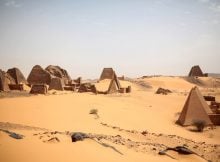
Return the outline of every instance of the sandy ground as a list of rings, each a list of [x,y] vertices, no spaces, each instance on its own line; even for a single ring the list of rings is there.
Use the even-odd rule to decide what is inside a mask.
[[[97,95],[90,93],[62,92],[58,92],[51,91],[49,95],[36,95],[16,97],[1,97],[0,102],[0,141],[0,160],[5,162],[14,161],[22,162],[27,161],[84,161],[125,161],[129,162],[140,161],[151,161],[155,162],[170,161],[205,161],[202,157],[214,161],[220,161],[220,127],[206,128],[203,133],[194,132],[175,124],[176,121],[186,99],[188,93],[195,84],[191,83],[180,77],[150,77],[152,78],[138,79],[131,82],[125,81],[121,81],[122,86],[132,85],[132,93],[126,94]],[[218,101],[220,101],[220,89],[216,88],[212,88],[213,82],[213,78],[199,78],[201,83],[199,87],[203,94],[210,94],[215,95]],[[199,155],[181,155],[171,151],[167,152],[169,156],[163,155],[158,155],[159,151],[167,147],[173,147],[183,145],[189,148]],[[72,143],[68,132],[82,132],[91,134],[93,138],[78,142]],[[174,92],[167,95],[159,95],[154,93],[158,87],[167,88]],[[19,140],[11,138],[6,130],[24,135],[24,138]],[[98,109],[98,115],[89,114],[91,109]],[[101,88],[106,86],[103,82]]]

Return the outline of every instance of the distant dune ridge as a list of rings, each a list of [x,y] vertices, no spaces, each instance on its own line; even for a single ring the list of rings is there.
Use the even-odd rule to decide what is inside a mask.
[[[22,73],[15,69],[8,73],[0,70],[0,87],[2,92],[0,92],[0,160],[5,162],[16,161],[20,162],[39,161],[83,161],[120,161],[124,162],[143,161],[161,162],[168,161],[198,162],[209,161],[218,162],[220,155],[220,127],[213,122],[220,119],[220,111],[219,107],[220,95],[220,79],[215,77],[184,76],[151,76],[134,79],[123,77],[119,80],[113,68],[104,68],[100,76],[99,80],[89,81],[84,81],[80,78],[74,80],[69,76],[67,71],[58,66],[51,65],[44,69],[40,66],[36,64],[31,71],[26,82],[25,77],[20,77]],[[193,154],[183,155],[175,152],[175,149],[164,152],[167,148],[175,148],[177,146],[183,146],[191,151]],[[205,126],[202,132],[198,132],[192,121],[200,119],[205,121]],[[16,84],[28,85],[22,91],[14,90],[10,90],[9,84],[18,85]],[[73,143],[71,137],[74,133],[78,135],[82,134],[87,138],[83,138],[78,141]],[[37,95],[28,94],[33,87],[44,93]],[[172,92],[165,95],[155,94],[159,88]],[[205,101],[203,95],[215,98],[215,101]],[[90,114],[91,110],[96,110],[98,118]],[[85,89],[81,92],[88,92],[86,93],[77,93],[80,87]],[[125,93],[130,86],[130,93]],[[110,93],[108,88],[112,88]],[[159,154],[162,150],[163,155]],[[96,89],[91,90],[92,87]]]
[[[14,68],[8,69],[7,73],[1,71],[1,77],[0,81],[1,85],[0,90],[5,91],[10,90],[10,87],[8,87],[8,84],[22,84],[26,85],[27,84],[31,85],[36,84],[47,84],[49,87],[49,89],[62,90],[66,89],[67,90],[71,90],[76,88],[72,86],[79,86],[73,83],[75,82],[79,84],[78,80],[72,80],[67,71],[59,66],[54,65],[50,65],[48,66],[44,69],[39,65],[35,65],[28,76],[27,81],[21,71],[17,68]],[[115,72],[112,68],[104,68],[102,72],[99,80],[108,79],[112,79],[112,83],[111,83],[117,90],[122,92],[124,91],[122,87],[120,87],[120,83],[117,79],[120,78],[120,80],[124,80],[125,78],[124,76],[120,77],[117,77],[116,73]],[[192,67],[186,80],[193,83],[197,84],[196,82],[200,83],[199,79],[196,77],[204,77],[212,74],[213,73],[208,73],[204,74],[201,69],[199,65],[196,65]],[[53,81],[52,82],[52,78],[61,78],[59,79],[53,79]],[[213,76],[218,76],[217,74]],[[71,88],[69,87],[68,86],[71,86]],[[217,83],[220,84],[220,82]],[[67,87],[65,88],[66,85]]]

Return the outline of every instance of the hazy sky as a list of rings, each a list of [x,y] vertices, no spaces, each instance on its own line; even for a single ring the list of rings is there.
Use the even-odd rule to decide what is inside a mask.
[[[73,78],[80,76],[87,78],[98,78],[101,72],[103,67],[113,67],[119,75],[123,74],[131,77],[154,74],[173,75],[187,75],[192,65],[199,64],[204,72],[220,72],[220,0],[0,0],[0,68],[6,71],[10,67],[19,67],[26,76],[27,76],[34,65],[39,64],[45,68],[48,64],[59,65],[67,70]]]

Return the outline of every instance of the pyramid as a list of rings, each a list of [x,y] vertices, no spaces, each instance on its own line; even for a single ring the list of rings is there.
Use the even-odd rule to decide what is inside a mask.
[[[50,65],[44,69],[49,72],[52,76],[56,77],[61,78],[65,81],[67,81],[67,82],[71,80],[71,78],[66,70],[61,68],[60,66]]]
[[[113,68],[104,68],[100,77],[100,80],[109,79],[113,79],[114,75],[115,72],[114,72]]]
[[[196,65],[192,67],[190,71],[188,76],[194,76],[201,77],[205,76],[202,71],[200,67],[198,66],[200,65]]]
[[[31,85],[36,84],[45,84],[49,85],[51,81],[51,76],[49,72],[45,70],[40,66],[39,65],[35,65],[32,69],[27,79],[27,80]]]
[[[0,91],[8,91],[9,89],[9,87],[6,81],[5,75],[4,71],[0,70]]]
[[[113,77],[109,85],[108,92],[106,93],[111,93],[118,92],[120,90],[121,86],[119,81],[114,71],[113,76]]]
[[[113,79],[112,79],[109,86],[107,94],[108,93],[114,93],[118,91],[119,89],[117,85],[115,80]]]
[[[183,108],[178,120],[177,119],[177,123],[184,126],[193,125],[193,122],[197,120],[202,120],[206,122],[206,125],[211,125],[213,124],[210,119],[208,115],[209,114],[213,113],[204,99],[202,95],[197,87],[193,87],[190,92]]]
[[[9,85],[10,84],[15,84],[15,80],[7,73],[3,71],[0,69],[0,91],[9,91],[10,90]]]
[[[14,79],[16,84],[18,84],[22,83],[27,84],[27,82],[24,76],[21,71],[17,68],[10,68],[12,69],[8,69],[7,73]]]

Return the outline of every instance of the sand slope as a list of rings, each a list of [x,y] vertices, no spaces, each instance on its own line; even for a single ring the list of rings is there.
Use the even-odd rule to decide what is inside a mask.
[[[202,133],[198,133],[190,131],[186,128],[181,127],[175,124],[178,114],[181,110],[191,87],[196,86],[182,78],[176,77],[158,77],[156,78],[146,78],[141,80],[153,88],[146,88],[137,83],[124,81],[122,85],[132,85],[132,93],[126,94],[97,95],[90,93],[59,93],[47,95],[39,95],[27,97],[9,98],[4,98],[0,99],[0,129],[13,131],[24,135],[25,139],[17,140],[9,137],[7,133],[0,131],[0,161],[80,161],[147,161],[204,161],[203,159],[195,155],[182,156],[172,151],[168,152],[173,158],[166,156],[158,156],[158,151],[166,146],[173,147],[177,145],[186,145],[191,149],[206,158],[217,162],[220,155],[220,128],[216,127],[212,130],[207,129]],[[72,143],[70,137],[65,133],[66,131],[91,133],[95,139],[87,139],[84,141]],[[167,95],[156,95],[155,90],[159,87],[171,89],[174,93]],[[89,113],[91,109],[98,109],[98,117]],[[204,87],[200,87],[201,90],[207,93],[211,90]],[[215,89],[215,95],[219,98],[219,90]],[[142,131],[149,132],[143,136]],[[62,132],[54,134],[54,131]],[[58,138],[59,142],[55,139]]]

